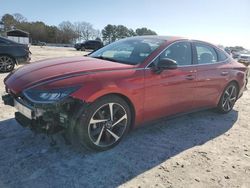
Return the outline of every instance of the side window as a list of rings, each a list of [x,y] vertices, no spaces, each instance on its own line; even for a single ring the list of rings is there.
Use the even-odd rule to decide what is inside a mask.
[[[214,48],[208,45],[201,43],[195,43],[195,46],[197,53],[198,64],[207,64],[214,63],[218,61],[216,52]]]
[[[218,59],[219,61],[223,61],[227,59],[229,57],[225,54],[226,53],[221,50],[217,49],[216,50],[218,55]]]
[[[98,42],[93,42],[93,46],[96,47],[100,46]]]
[[[91,41],[89,41],[88,44],[91,48],[92,47],[94,46],[94,43]]]
[[[176,43],[167,48],[160,56],[160,60],[162,58],[169,58],[175,60],[179,66],[187,65],[191,65],[192,63],[192,55],[191,44],[188,42],[179,42],[177,43]]]

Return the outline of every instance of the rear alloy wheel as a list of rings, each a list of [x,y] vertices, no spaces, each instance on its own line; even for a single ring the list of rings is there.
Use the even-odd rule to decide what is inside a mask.
[[[0,72],[9,72],[13,70],[15,66],[15,63],[14,59],[8,56],[7,56],[3,55],[5,56],[0,56]]]
[[[127,132],[129,128],[131,120],[131,115],[129,107],[125,101],[119,97],[115,96],[108,96],[96,102],[88,108],[88,112],[83,116],[77,126],[77,130],[79,141],[88,148],[96,150],[106,150],[111,148],[118,144],[122,138]]]
[[[238,93],[238,88],[236,84],[234,83],[232,83],[228,85],[224,91],[222,95],[219,103],[217,109],[218,107],[218,110],[222,113],[227,113],[231,111],[232,110],[235,103],[237,99]]]

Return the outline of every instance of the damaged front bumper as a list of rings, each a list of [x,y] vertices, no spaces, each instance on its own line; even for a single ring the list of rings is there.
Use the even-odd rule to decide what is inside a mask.
[[[41,132],[49,134],[53,134],[70,126],[76,121],[76,116],[85,105],[81,100],[74,99],[69,97],[61,101],[55,103],[41,104],[36,104],[29,101],[23,96],[19,97],[15,97],[11,94],[7,94],[1,97],[5,105],[9,105],[16,108],[18,110],[15,114],[15,118],[19,124],[20,124],[24,127],[28,127],[36,132]]]

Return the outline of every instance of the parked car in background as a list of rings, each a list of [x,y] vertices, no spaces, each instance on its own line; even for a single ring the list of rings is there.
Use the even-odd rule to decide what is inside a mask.
[[[240,54],[238,57],[238,62],[245,64],[247,66],[249,66],[250,62],[250,54]]]
[[[26,62],[30,60],[30,56],[29,58],[30,53],[28,45],[24,44],[21,44],[5,38],[4,37],[0,37],[0,72],[9,72],[13,70],[16,64],[23,62]]]
[[[87,49],[96,50],[103,47],[103,43],[101,41],[95,40],[89,40],[87,41],[86,41],[82,43],[76,43],[74,46],[74,47],[76,50],[80,50],[83,51]]]
[[[231,48],[225,48],[224,51],[228,53],[230,55],[232,55],[232,53],[230,49]]]
[[[32,44],[32,45],[37,46],[46,46],[47,45],[46,42],[37,41],[33,41]]]
[[[53,134],[59,131],[64,130],[68,140],[82,145],[95,150],[107,150],[117,145],[129,130],[146,122],[167,116],[173,116],[202,109],[216,108],[221,113],[227,113],[231,111],[236,101],[241,97],[246,86],[247,78],[247,67],[234,60],[224,51],[211,44],[205,42],[176,37],[144,36],[140,37],[132,37],[114,42],[84,57],[61,58],[41,61],[24,66],[7,76],[4,80],[7,94],[2,97],[5,104],[16,107],[18,111],[14,114],[16,119],[23,127],[28,127],[35,131]]]
[[[239,51],[231,50],[232,57],[235,59],[239,59],[238,58],[240,54],[240,52]]]

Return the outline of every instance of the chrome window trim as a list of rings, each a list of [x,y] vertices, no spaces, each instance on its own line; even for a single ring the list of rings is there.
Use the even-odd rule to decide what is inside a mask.
[[[179,40],[172,43],[161,51],[149,64],[145,67],[145,71],[146,69],[150,69],[150,67],[149,67],[163,52],[173,45],[180,42],[190,42],[191,46],[193,41],[191,40],[185,39],[183,40]],[[230,57],[226,55],[227,57],[228,58],[222,61],[219,61],[214,63],[200,64],[196,63],[198,64],[185,65],[179,66],[178,64],[178,67],[189,67],[196,66],[209,65],[220,64],[227,63],[227,62],[230,58]],[[208,45],[212,47],[213,48],[214,48],[213,46],[201,41],[196,41],[198,42],[205,43],[203,44]],[[218,53],[215,50],[216,54]],[[193,57],[193,52],[192,55]]]

